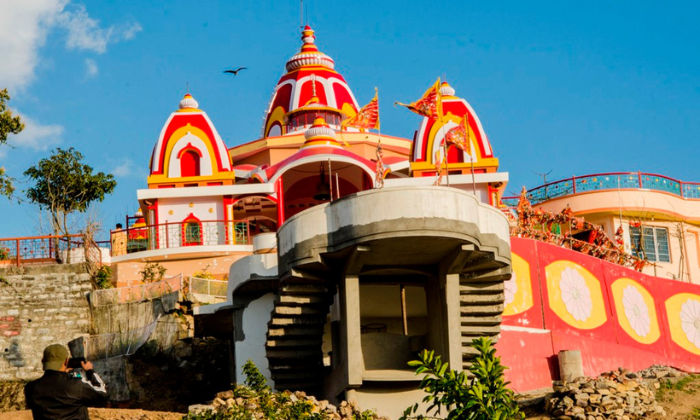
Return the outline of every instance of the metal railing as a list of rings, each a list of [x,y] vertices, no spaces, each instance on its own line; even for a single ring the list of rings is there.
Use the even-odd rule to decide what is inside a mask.
[[[93,306],[98,306],[125,303],[144,301],[156,299],[174,291],[178,291],[182,289],[182,274],[178,275],[156,282],[118,288],[93,290],[90,294],[90,300]]]
[[[532,189],[527,192],[527,197],[533,205],[552,199],[573,194],[591,191],[626,189],[645,189],[673,194],[686,199],[700,199],[700,182],[685,182],[661,175],[641,172],[612,172],[573,177],[549,183]],[[520,197],[503,197],[502,202],[505,206],[516,207]]]
[[[53,235],[7,238],[0,239],[0,265],[16,265],[67,262],[71,251],[78,255],[78,251],[83,251],[83,237],[79,234],[73,234],[69,235]]]
[[[251,245],[249,221],[229,221],[215,220],[213,221],[198,221],[174,222],[133,227],[111,231],[111,255],[116,256],[148,250],[167,249],[195,246],[218,245]]]
[[[227,295],[228,282],[220,280],[199,278],[197,277],[189,277],[188,285],[189,287],[189,293],[219,297],[226,297]]]

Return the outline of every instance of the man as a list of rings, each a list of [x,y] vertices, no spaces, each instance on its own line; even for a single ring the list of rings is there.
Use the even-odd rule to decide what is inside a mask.
[[[25,395],[28,408],[32,411],[34,420],[89,420],[87,406],[95,406],[107,401],[108,396],[105,385],[101,378],[94,372],[92,362],[82,360],[81,365],[85,375],[81,379],[70,374],[68,349],[60,344],[52,344],[44,350],[42,361],[44,373],[42,377],[27,384],[25,388]]]
[[[127,232],[125,232],[121,223],[117,223],[114,232],[113,230],[111,235],[112,239],[112,244],[111,248],[112,252],[112,256],[126,255],[127,251]]]

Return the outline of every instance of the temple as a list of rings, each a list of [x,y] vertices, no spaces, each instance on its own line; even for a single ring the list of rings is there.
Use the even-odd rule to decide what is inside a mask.
[[[118,287],[138,283],[138,272],[147,262],[159,262],[170,272],[189,276],[202,269],[229,283],[225,302],[199,307],[196,322],[201,334],[231,339],[236,381],[241,381],[241,364],[251,358],[276,389],[301,389],[329,400],[355,399],[364,407],[382,407],[380,414],[398,415],[406,406],[421,399],[417,378],[407,364],[421,349],[433,349],[458,370],[466,367],[475,353],[470,341],[479,336],[491,336],[511,370],[509,378],[520,391],[550,385],[557,375],[547,368],[548,359],[569,342],[588,350],[601,342],[633,350],[639,365],[672,360],[691,368],[699,367],[700,341],[689,338],[686,322],[683,310],[665,306],[671,298],[700,309],[700,224],[700,185],[644,173],[616,173],[575,177],[523,192],[521,197],[502,197],[508,181],[474,107],[446,82],[431,93],[440,99],[440,117],[418,117],[413,140],[342,125],[362,111],[349,85],[337,70],[333,59],[320,51],[312,28],[302,30],[300,51],[288,60],[266,111],[260,139],[228,147],[194,96],[187,93],[167,119],[153,149],[146,189],[136,191],[140,212],[127,220],[127,228],[112,231],[112,262]],[[588,374],[619,361],[592,349],[585,364]],[[625,318],[625,305],[631,298],[649,329]],[[520,366],[545,366],[537,376]],[[665,282],[673,284],[659,294],[651,292]],[[461,126],[464,138],[453,137]]]

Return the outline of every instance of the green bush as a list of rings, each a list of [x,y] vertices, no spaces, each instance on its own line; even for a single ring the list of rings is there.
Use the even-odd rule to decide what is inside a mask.
[[[143,283],[149,283],[158,282],[162,280],[167,269],[159,263],[147,263],[144,267],[139,273],[141,274]]]
[[[416,374],[426,374],[419,387],[427,393],[423,400],[428,406],[426,412],[433,418],[441,415],[443,408],[448,410],[446,420],[490,420],[523,419],[524,417],[514,400],[514,393],[509,389],[503,375],[506,368],[501,364],[490,339],[482,337],[473,341],[473,346],[480,354],[472,361],[469,371],[474,377],[468,380],[466,372],[458,372],[449,368],[448,363],[443,363],[440,356],[434,357],[434,351],[424,350],[419,356],[419,360],[409,362],[410,366],[417,368]],[[420,404],[415,404],[405,410],[400,420],[415,419],[427,419],[422,415],[416,415]]]
[[[111,280],[112,274],[111,266],[102,265],[94,275],[94,284],[97,289],[108,289],[112,288]]]

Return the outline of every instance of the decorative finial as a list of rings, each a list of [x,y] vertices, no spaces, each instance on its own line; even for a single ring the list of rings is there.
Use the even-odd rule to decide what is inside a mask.
[[[447,82],[442,82],[440,90],[440,94],[443,96],[454,96],[455,94],[455,89],[450,86]]]
[[[179,109],[198,109],[198,102],[188,93],[187,93],[180,102],[179,105]]]

